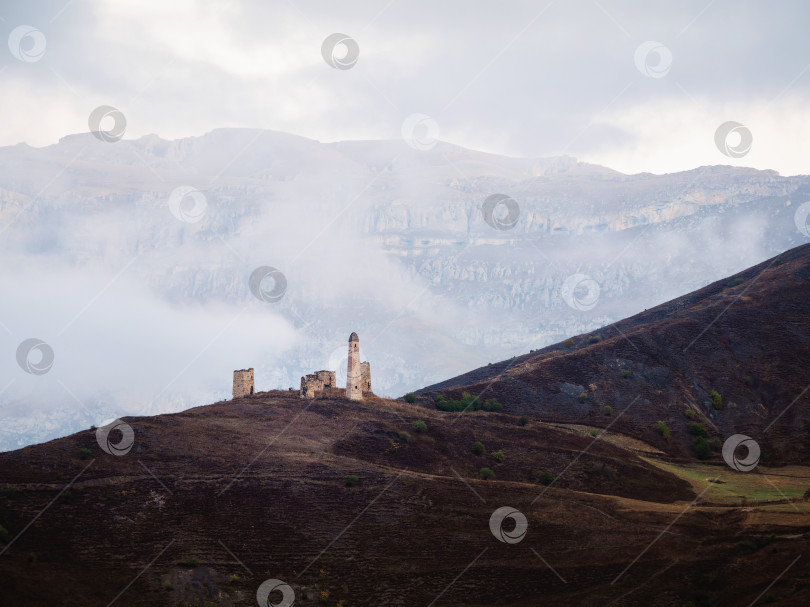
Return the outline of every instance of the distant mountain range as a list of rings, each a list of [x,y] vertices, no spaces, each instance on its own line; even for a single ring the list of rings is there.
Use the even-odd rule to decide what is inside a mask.
[[[283,133],[244,129],[220,129],[204,135],[169,142],[154,135],[104,144],[90,134],[71,135],[44,149],[21,144],[0,149],[0,282],[6,358],[0,376],[0,449],[10,449],[65,434],[119,415],[175,411],[228,396],[232,369],[255,366],[257,389],[297,387],[301,374],[339,365],[347,334],[357,330],[377,393],[391,396],[593,330],[703,286],[808,241],[801,205],[810,199],[810,177],[781,177],[776,172],[719,166],[666,175],[626,175],[570,158],[522,159],[486,154],[442,143],[427,151],[412,150],[404,141],[358,141],[327,144]],[[52,343],[57,360],[48,375],[29,377],[14,362],[15,347],[30,336]],[[249,275],[260,266],[277,267],[286,277],[287,291],[277,303],[260,302],[249,290]],[[500,198],[489,222],[482,212]]]

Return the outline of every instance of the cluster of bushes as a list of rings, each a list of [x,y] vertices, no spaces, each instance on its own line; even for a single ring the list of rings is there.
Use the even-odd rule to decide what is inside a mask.
[[[484,454],[485,450],[484,444],[480,441],[475,441],[472,446],[472,451],[476,456],[480,456]],[[503,449],[500,449],[491,453],[492,457],[499,463],[503,463],[506,457]]]
[[[722,398],[720,394],[715,390],[710,391],[710,395],[715,410],[722,410],[723,406]]]
[[[425,432],[427,429],[427,424],[422,420],[416,420],[412,423],[412,427],[415,432],[419,434]]]
[[[461,400],[450,400],[440,394],[436,397],[436,404],[437,408],[443,411],[466,411],[471,410],[498,411],[502,411],[502,405],[497,399],[493,398],[485,400],[481,400],[478,396],[474,396],[469,393],[463,392]]]
[[[410,393],[405,394],[404,399],[406,402],[411,404],[415,402],[416,398],[415,394],[412,392],[408,392]]]
[[[720,451],[722,447],[720,439],[715,437],[710,440],[707,439],[709,433],[704,424],[697,422],[691,422],[688,427],[688,432],[695,437],[692,444],[692,450],[694,454],[698,459],[705,460],[711,458],[713,451]],[[663,421],[658,421],[655,425],[654,429],[666,439],[669,439],[671,435],[670,427]],[[694,419],[694,411],[687,409],[686,411],[687,415],[690,419]],[[688,415],[690,411],[693,415]]]

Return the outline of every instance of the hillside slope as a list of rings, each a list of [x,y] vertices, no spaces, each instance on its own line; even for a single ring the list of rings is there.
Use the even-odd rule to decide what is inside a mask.
[[[747,606],[797,554],[808,551],[806,503],[755,508],[720,507],[697,497],[688,483],[642,459],[635,451],[537,421],[521,427],[514,416],[480,411],[457,415],[375,398],[361,403],[335,399],[300,400],[295,393],[272,392],[168,415],[124,419],[135,432],[131,452],[119,457],[102,452],[92,430],[0,455],[0,523],[9,533],[0,539],[0,601],[4,606],[91,605],[255,606],[257,587],[268,578],[282,579],[295,590],[295,606],[524,605],[682,605],[685,600]],[[516,508],[527,517],[528,531],[522,542],[500,543],[488,528],[491,514],[503,505]],[[810,591],[791,575],[775,588],[789,605],[808,600]],[[739,550],[742,540],[753,546],[773,544],[773,550]],[[481,480],[479,469],[491,467],[496,479]],[[480,456],[472,452],[475,439],[487,446]],[[557,478],[551,487],[541,481],[548,470]],[[490,453],[502,449],[507,457],[500,464]],[[427,423],[422,433],[412,427],[417,418]],[[347,475],[359,477],[356,486],[346,486]]]
[[[613,431],[639,438],[675,455],[687,456],[692,438],[687,429],[692,422],[704,423],[710,434],[721,439],[740,432],[756,438],[763,450],[763,461],[777,463],[810,461],[810,394],[805,393],[810,382],[806,364],[810,361],[810,245],[804,245],[704,288],[621,321],[534,352],[480,368],[418,391],[419,395],[458,398],[463,392],[500,399],[508,413],[530,415],[541,420],[611,426]],[[660,419],[672,429],[672,440],[667,440],[653,429]],[[610,406],[620,419],[604,415],[604,406]],[[695,419],[687,418],[686,409],[695,411]],[[721,396],[715,407],[712,391]]]

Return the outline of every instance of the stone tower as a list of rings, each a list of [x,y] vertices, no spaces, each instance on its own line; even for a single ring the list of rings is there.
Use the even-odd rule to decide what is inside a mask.
[[[349,339],[348,348],[347,377],[346,397],[351,400],[362,400],[363,389],[362,380],[362,369],[359,357],[359,339],[356,333],[352,332]]]
[[[249,397],[254,394],[254,368],[250,368],[245,370],[235,370],[233,378],[233,398]]]

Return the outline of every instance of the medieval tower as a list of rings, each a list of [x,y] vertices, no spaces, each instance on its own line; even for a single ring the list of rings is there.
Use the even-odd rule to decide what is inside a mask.
[[[351,400],[362,400],[363,387],[362,382],[362,370],[359,358],[359,336],[354,332],[352,332],[349,339],[348,350],[347,373],[347,380],[346,397]]]
[[[248,397],[254,395],[254,371],[253,367],[248,369],[240,370],[235,370],[233,376],[233,398]]]

